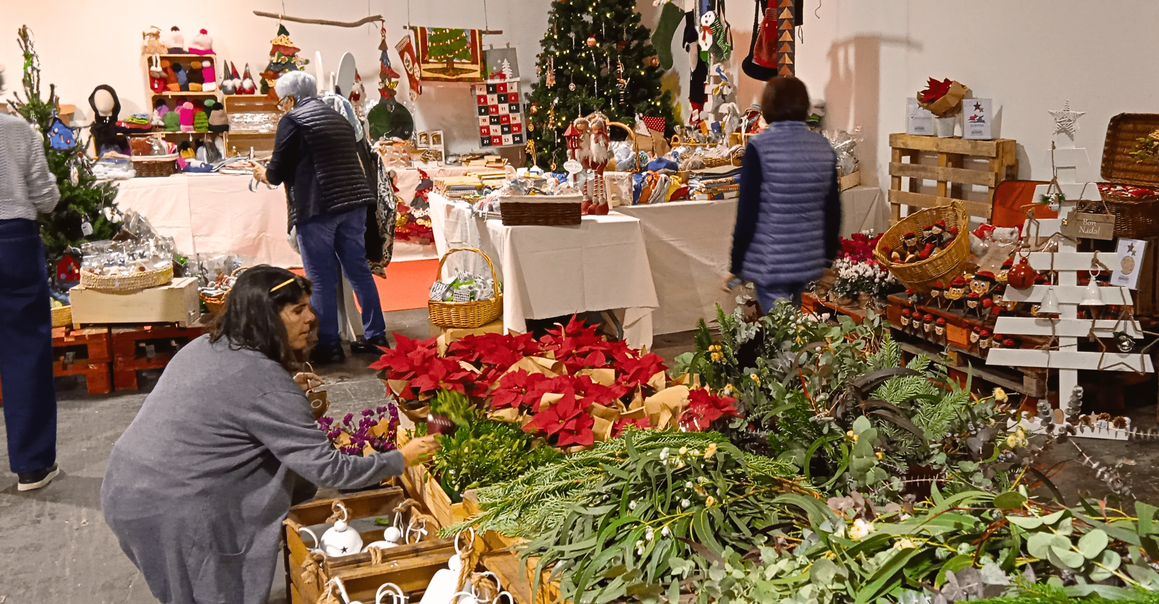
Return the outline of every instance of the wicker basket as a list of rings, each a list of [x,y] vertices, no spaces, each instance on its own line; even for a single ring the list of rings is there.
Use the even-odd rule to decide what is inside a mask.
[[[501,316],[503,295],[491,259],[480,250],[472,248],[457,248],[447,252],[440,261],[437,277],[442,279],[442,268],[449,257],[456,252],[473,252],[483,257],[489,267],[495,287],[495,297],[488,300],[479,300],[464,302],[445,302],[432,300],[428,302],[429,322],[433,325],[443,328],[457,328],[474,329],[492,322]],[[507,215],[505,209],[503,213],[505,220]]]
[[[537,195],[535,196],[509,196],[500,198],[500,212],[503,224],[507,226],[574,226],[582,223],[582,195]]]
[[[136,177],[168,177],[175,173],[177,155],[171,154],[172,155],[154,156],[133,156],[132,161]]]
[[[1159,185],[1159,160],[1148,160],[1140,161],[1130,154],[1135,150],[1140,138],[1147,138],[1150,133],[1159,129],[1159,114],[1148,114],[1126,113],[1114,116],[1109,122],[1101,162],[1101,175],[1104,180],[1115,183],[1148,186]]]
[[[960,202],[955,201],[952,205],[925,209],[907,216],[892,227],[882,236],[874,250],[874,254],[881,265],[885,267],[902,283],[920,293],[928,293],[935,282],[940,281],[946,283],[963,272],[970,258],[970,239],[968,231],[969,218]],[[925,226],[933,224],[939,219],[958,228],[959,234],[948,247],[935,253],[928,259],[906,264],[893,263],[883,249],[899,249],[903,244],[903,235],[910,231],[917,233]]]
[[[229,291],[227,290],[218,294],[207,294],[203,292],[199,292],[200,299],[205,305],[208,312],[212,314],[217,314],[224,310]],[[231,272],[231,277],[236,277],[240,272],[244,271],[248,267],[238,267]]]
[[[171,282],[173,278],[173,267],[171,263],[162,269],[141,271],[125,275],[117,275],[111,276],[99,275],[87,270],[82,270],[80,283],[84,288],[110,293],[131,293],[150,288],[165,285]]]
[[[57,327],[72,326],[72,313],[71,306],[63,306],[61,307],[56,307],[51,309],[52,323],[52,327]]]
[[[1159,199],[1141,200],[1128,198],[1108,193],[1101,195],[1107,210],[1115,215],[1115,221],[1114,236],[1139,239],[1159,236]]]

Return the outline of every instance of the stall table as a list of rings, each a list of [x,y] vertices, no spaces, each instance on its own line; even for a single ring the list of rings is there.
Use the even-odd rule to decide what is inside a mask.
[[[622,310],[624,338],[634,346],[650,346],[652,341],[652,312],[659,306],[639,219],[623,215],[585,216],[581,225],[566,227],[504,226],[498,219],[486,220],[472,216],[469,205],[432,194],[430,199],[436,246],[441,257],[451,249],[465,247],[480,249],[494,261],[497,275],[504,286],[504,324],[508,330],[524,331],[527,319],[544,319],[588,311]],[[464,269],[480,273],[487,270],[484,262],[475,254],[459,253],[448,260],[443,273]]]

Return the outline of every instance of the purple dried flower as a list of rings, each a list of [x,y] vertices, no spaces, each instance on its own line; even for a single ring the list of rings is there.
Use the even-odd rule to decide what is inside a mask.
[[[386,414],[389,410],[388,407],[384,406],[380,406],[376,408],[376,412],[380,415]]]
[[[352,413],[349,413],[344,416],[343,421],[344,423],[348,424],[353,420],[354,416]]]
[[[362,416],[367,417],[373,415],[374,411],[371,409],[364,409],[361,413]]]
[[[336,439],[340,436],[342,432],[340,428],[335,427],[328,432],[327,433],[328,438],[332,440]]]
[[[329,429],[333,423],[333,419],[328,416],[323,416],[316,421],[321,427],[325,429]]]

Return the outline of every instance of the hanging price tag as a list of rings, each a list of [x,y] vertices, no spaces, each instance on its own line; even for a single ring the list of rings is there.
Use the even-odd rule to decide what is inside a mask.
[[[564,164],[564,168],[570,175],[574,175],[579,173],[583,171],[583,166],[579,161],[572,159],[574,160],[569,160]]]
[[[93,228],[87,216],[82,217],[81,228],[82,235],[85,237],[91,236],[93,233]]]

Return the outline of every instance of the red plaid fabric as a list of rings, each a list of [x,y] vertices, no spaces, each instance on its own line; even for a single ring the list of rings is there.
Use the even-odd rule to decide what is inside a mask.
[[[664,132],[666,121],[664,117],[643,117],[642,120],[649,130]]]

